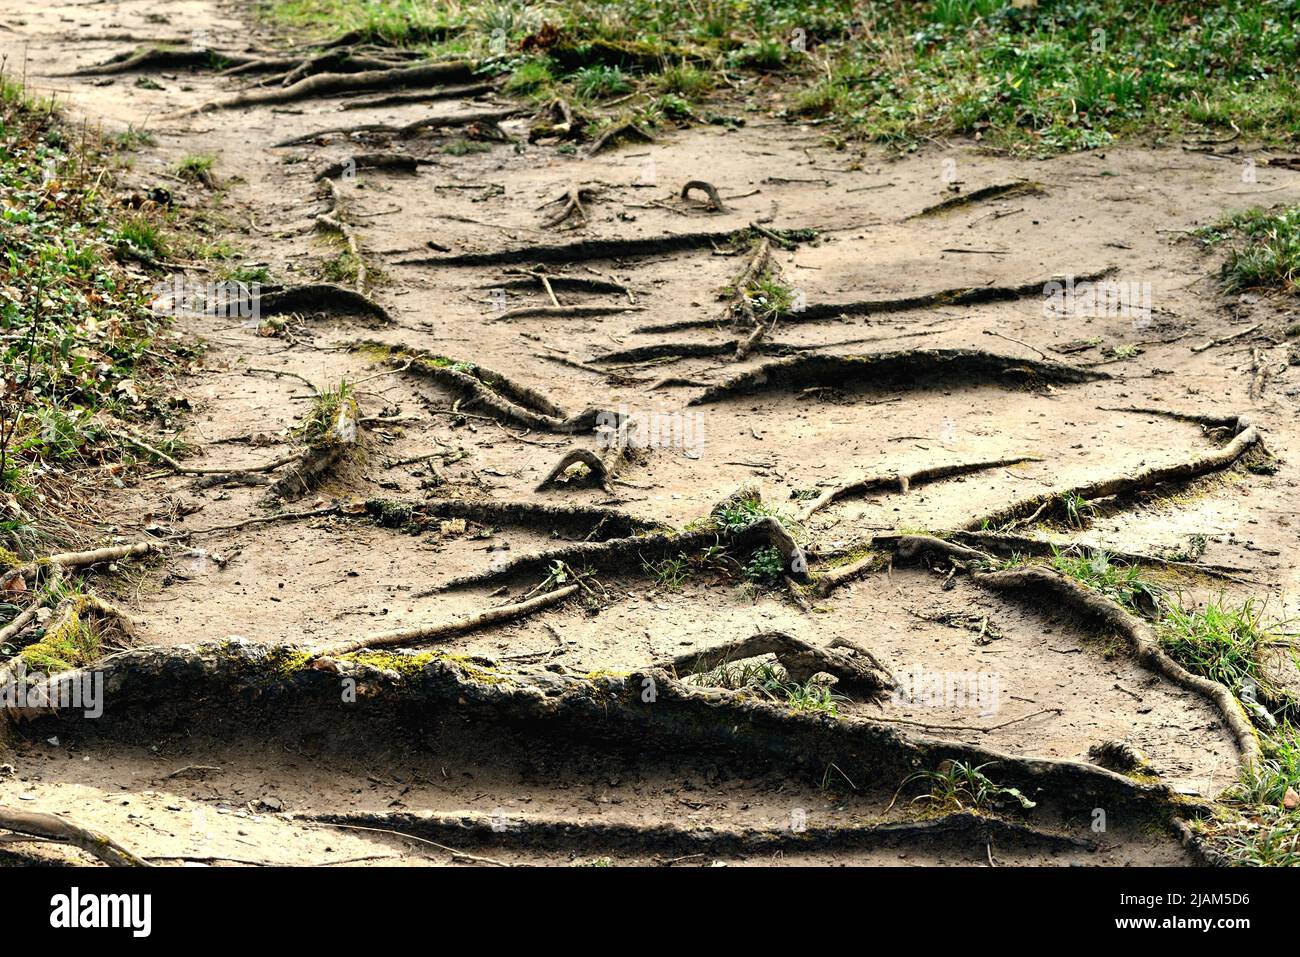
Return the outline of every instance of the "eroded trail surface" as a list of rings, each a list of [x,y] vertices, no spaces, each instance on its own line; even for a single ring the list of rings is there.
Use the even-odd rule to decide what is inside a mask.
[[[869,152],[862,164],[823,146],[817,131],[754,115],[744,126],[696,128],[596,152],[528,142],[529,117],[492,93],[368,106],[345,94],[189,113],[257,81],[195,67],[70,76],[152,40],[188,42],[196,29],[226,52],[281,47],[222,4],[1,2],[0,51],[91,123],[154,132],[123,179],[127,191],[166,186],[181,204],[213,204],[243,256],[289,288],[321,283],[351,237],[366,267],[244,318],[186,315],[178,321],[209,349],[180,387],[189,403],[187,469],[137,481],[108,506],[117,535],[161,545],[145,584],[115,598],[134,621],[139,648],[108,660],[104,717],[45,716],[19,725],[3,802],[24,798],[110,832],[144,856],[219,862],[521,863],[526,862],[1191,863],[1168,820],[1172,800],[1213,797],[1238,777],[1245,747],[1224,704],[1135,652],[1131,634],[1046,577],[1017,580],[919,535],[967,530],[946,540],[1005,559],[1079,545],[1159,559],[1145,567],[1188,595],[1267,596],[1279,619],[1299,612],[1295,506],[1300,385],[1282,330],[1296,319],[1260,297],[1224,297],[1213,278],[1218,262],[1182,234],[1231,208],[1300,199],[1300,172],[1267,168],[1243,185],[1239,160],[1176,149],[1122,148],[1037,162],[936,145],[903,159]],[[316,394],[350,384],[327,434],[298,464],[240,475],[301,450],[297,432]],[[956,806],[923,796],[958,761],[1009,792]],[[722,688],[758,646],[801,691]],[[1056,315],[1044,283],[1065,276],[1127,297],[1089,310],[1081,292]],[[174,178],[188,154],[215,154],[215,192]],[[1136,770],[1099,757],[1104,742],[1126,742],[1151,763]],[[1016,188],[934,210],[934,205],[1002,183]],[[718,188],[720,210],[699,189],[680,195],[693,179]],[[503,607],[502,620],[438,629]],[[1293,665],[1279,658],[1280,681],[1300,687]],[[728,676],[690,677],[729,661]]]

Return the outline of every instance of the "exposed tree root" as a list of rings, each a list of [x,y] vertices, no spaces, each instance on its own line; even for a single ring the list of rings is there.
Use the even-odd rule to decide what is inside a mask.
[[[654,137],[641,128],[634,122],[626,122],[609,128],[594,141],[586,153],[588,157],[594,156],[618,142],[625,140],[632,139],[642,142],[651,143],[655,142]]]
[[[371,499],[365,503],[366,513],[384,527],[419,530],[438,520],[460,518],[487,526],[516,526],[531,527],[553,532],[557,530],[591,541],[601,541],[653,530],[659,527],[654,523],[641,520],[615,509],[591,506],[553,505],[529,502],[488,501],[470,501],[454,499],[430,499],[412,502],[389,499]]]
[[[129,431],[112,431],[112,435],[150,454],[179,475],[210,476],[219,476],[223,477],[253,475],[274,471],[299,459],[301,453],[295,453],[270,462],[255,466],[225,467],[206,467],[188,466],[149,444],[140,437]]]
[[[437,592],[501,583],[518,576],[544,574],[558,562],[596,574],[628,571],[644,576],[644,567],[667,558],[696,554],[711,546],[721,545],[741,551],[762,547],[775,547],[791,576],[803,581],[807,579],[807,563],[805,554],[777,518],[766,516],[735,532],[713,529],[671,533],[659,533],[612,539],[597,543],[583,542],[515,558],[498,568],[453,579],[438,587]]]
[[[949,212],[994,198],[1027,195],[1042,195],[1045,191],[1040,184],[1028,181],[1018,181],[1010,183],[997,184],[981,188],[966,194],[953,197],[926,208],[907,218],[912,219],[926,217]]]
[[[1235,739],[1245,767],[1254,769],[1262,757],[1259,742],[1244,708],[1228,688],[1221,684],[1192,674],[1165,654],[1150,626],[1111,600],[1054,570],[1038,567],[989,572],[979,570],[994,565],[993,559],[985,553],[929,536],[903,536],[896,539],[895,556],[901,560],[916,560],[927,555],[945,557],[962,569],[972,572],[972,581],[991,590],[1029,592],[1056,611],[1063,610],[1101,625],[1119,634],[1129,642],[1139,663],[1181,687],[1199,694],[1216,706]]]
[[[708,198],[706,209],[711,212],[721,212],[727,209],[720,196],[717,189],[711,184],[702,180],[691,180],[684,184],[680,193],[680,198],[683,202],[688,200],[691,192],[696,191],[704,192]]]
[[[327,283],[314,283],[280,289],[274,288],[262,291],[258,301],[262,315],[277,315],[291,313],[337,313],[368,316],[390,325],[395,322],[387,310],[363,294],[339,285]]]
[[[503,375],[471,364],[458,362],[422,351],[390,346],[382,343],[361,342],[354,347],[380,352],[405,373],[429,379],[460,394],[459,408],[477,407],[497,420],[544,432],[572,434],[592,430],[602,412],[594,408],[568,416],[556,405],[534,390],[514,383]]]
[[[642,311],[643,307],[624,304],[615,305],[542,305],[514,307],[506,310],[495,317],[499,321],[506,321],[515,319],[535,317],[560,318],[585,318]]]
[[[1238,430],[1238,423],[1242,420],[1242,416],[1193,413],[1186,413],[1150,407],[1110,407],[1098,406],[1099,410],[1151,415],[1198,424],[1210,428],[1221,428],[1232,429],[1234,433]]]
[[[66,570],[85,568],[100,564],[157,553],[163,549],[157,542],[140,542],[131,544],[112,546],[85,551],[57,553],[27,563],[8,571],[6,578],[19,573],[29,579],[42,569],[54,565]]]
[[[526,617],[538,610],[553,607],[574,596],[580,589],[580,585],[572,584],[519,602],[503,605],[457,621],[385,631],[358,639],[329,643],[313,652],[317,657],[347,654],[369,649],[420,644],[444,639],[501,623]]]
[[[355,154],[347,160],[332,163],[320,170],[314,179],[318,181],[336,178],[350,171],[369,169],[414,173],[423,165],[432,165],[433,161],[399,153],[386,152],[384,153],[367,153]]]
[[[69,77],[115,75],[126,73],[200,68],[207,69],[220,62],[236,65],[247,64],[258,58],[225,51],[196,49],[191,46],[179,47],[149,47],[116,55],[103,63],[56,76]]]
[[[1016,300],[1033,297],[1045,297],[1044,287],[1054,279],[1029,282],[1018,286],[992,286],[962,287],[900,298],[837,303],[807,303],[800,311],[782,312],[777,317],[782,323],[793,324],[815,322],[851,316],[863,316],[944,307],[971,305]],[[631,331],[635,333],[653,334],[712,327],[715,323],[709,320],[685,320],[669,323],[639,327]],[[1076,277],[1076,281],[1087,282],[1097,281],[1115,272],[1115,266],[1104,270]]]
[[[423,813],[337,813],[298,818],[305,821],[366,827],[434,842],[453,852],[456,847],[495,847],[522,851],[625,852],[639,857],[677,853],[685,857],[784,853],[805,853],[813,849],[862,850],[899,846],[968,844],[981,852],[991,841],[1002,847],[1094,850],[1098,846],[1089,840],[981,813],[961,811],[913,821],[848,822],[831,825],[808,824],[805,829],[710,826],[702,827],[666,822],[625,822],[532,815],[502,816],[467,811]]]
[[[571,218],[576,218],[582,226],[587,224],[587,216],[583,201],[592,201],[598,193],[598,187],[584,187],[577,184],[571,184],[563,195],[544,204],[541,208],[562,203],[560,209],[543,223],[544,230],[557,227]]]
[[[1024,498],[966,524],[965,530],[1000,529],[1014,525],[1028,525],[1062,511],[1069,500],[1082,500],[1088,502],[1155,489],[1159,486],[1187,481],[1229,467],[1261,441],[1257,429],[1240,418],[1238,425],[1243,426],[1233,440],[1224,446],[1181,462],[1146,468],[1134,474],[1113,476]]]
[[[169,118],[178,118],[204,112],[285,103],[356,92],[418,88],[474,79],[474,64],[468,61],[445,62],[357,72],[321,73],[306,77],[284,88],[249,91],[224,99],[214,101],[174,114]]]
[[[587,481],[595,484],[606,491],[612,491],[611,484],[618,467],[625,455],[625,447],[617,444],[608,447],[602,455],[586,448],[576,448],[566,452],[536,487],[537,491],[543,491],[554,483],[574,465],[581,464],[589,470]]]
[[[1106,377],[1102,373],[1053,362],[1022,359],[974,350],[956,349],[931,349],[848,355],[803,355],[772,361],[728,379],[691,400],[691,405],[706,404],[741,395],[818,385],[841,386],[860,383],[876,387],[918,386],[927,382],[959,380],[973,384],[997,384],[1007,387],[1026,387],[1087,382]]]
[[[1130,565],[1147,565],[1172,571],[1220,578],[1240,583],[1246,581],[1234,574],[1246,570],[1196,562],[1175,560],[1153,555],[1135,553],[1098,546],[1012,534],[970,530],[959,530],[943,534],[948,540],[985,550],[1000,556],[1026,555],[1038,557],[1049,557],[1059,553],[1080,552],[1103,553],[1108,560]]]
[[[754,236],[753,228],[731,231],[716,231],[683,233],[633,239],[580,240],[575,242],[550,245],[538,245],[492,252],[459,254],[398,260],[398,265],[437,265],[459,267],[510,265],[533,263],[570,263],[588,260],[619,259],[712,248],[745,242]],[[790,230],[785,232],[801,241],[811,236],[807,231]]]
[[[273,149],[311,143],[330,136],[345,135],[350,137],[360,135],[379,136],[395,139],[411,138],[430,130],[483,124],[492,129],[502,120],[518,114],[520,108],[507,108],[448,116],[433,116],[398,126],[380,123],[331,128],[306,134],[273,144]],[[497,138],[503,138],[505,134],[499,134]]]
[[[734,692],[691,687],[661,670],[649,669],[622,675],[575,675],[553,665],[503,667],[487,659],[469,659],[433,650],[413,654],[398,652],[321,657],[286,646],[275,647],[234,640],[206,646],[137,649],[116,655],[98,666],[115,703],[98,722],[78,722],[83,734],[126,734],[150,740],[156,729],[184,727],[194,733],[209,728],[262,740],[319,733],[372,742],[379,728],[390,737],[397,722],[413,723],[426,742],[471,730],[477,742],[492,728],[508,734],[512,745],[530,753],[571,749],[580,744],[618,753],[737,757],[753,765],[819,782],[833,763],[860,787],[893,790],[918,768],[938,768],[946,761],[968,762],[1000,785],[1014,787],[1040,804],[1033,814],[1089,815],[1092,809],[1165,817],[1176,810],[1170,790],[1079,761],[1020,757],[969,744],[915,735],[881,723],[798,712]],[[340,701],[342,678],[354,678],[359,693],[355,704]],[[33,734],[55,733],[61,726],[51,717]],[[220,715],[204,704],[215,699],[225,703]]]
[[[73,846],[111,866],[147,867],[151,865],[108,835],[82,826],[57,815],[0,806],[0,828],[21,835]]]
[[[998,590],[1030,591],[1050,600],[1054,607],[1065,607],[1083,616],[1092,618],[1115,630],[1131,642],[1139,662],[1181,687],[1201,695],[1217,707],[1233,735],[1241,753],[1243,766],[1249,769],[1257,768],[1262,756],[1257,735],[1242,705],[1226,686],[1192,674],[1167,655],[1163,650],[1150,626],[1107,598],[1054,571],[1042,568],[1025,568],[1015,570],[976,574],[973,579],[983,586]]]
[[[681,676],[706,674],[730,662],[771,654],[782,665],[791,681],[805,683],[818,673],[827,673],[838,679],[837,689],[870,697],[895,689],[896,682],[886,668],[868,651],[842,641],[827,648],[821,648],[782,632],[763,632],[753,636],[700,652],[686,653],[654,666]]]
[[[360,411],[354,398],[350,394],[339,401],[333,420],[308,446],[297,458],[291,469],[271,486],[265,497],[266,503],[274,505],[297,498],[318,486],[337,464],[357,448],[361,432]]]
[[[346,101],[342,106],[344,110],[378,108],[415,103],[429,102],[446,99],[465,99],[477,97],[494,91],[497,87],[496,83],[485,82],[425,91],[402,93],[395,93],[373,98]]]
[[[804,520],[830,503],[846,496],[886,488],[893,488],[905,495],[911,486],[985,470],[1006,467],[1027,462],[1042,462],[1041,458],[1026,456],[1017,457],[962,463],[949,463],[903,472],[869,474],[852,482],[828,488],[806,506],[800,516]]]
[[[317,227],[338,233],[344,240],[356,269],[356,293],[364,297],[368,274],[355,229],[341,218],[340,208],[342,204],[342,197],[334,179],[325,179],[324,182],[328,188],[331,200],[330,211],[317,214],[314,219]]]
[[[635,305],[635,296],[631,288],[621,283],[609,279],[549,273],[541,270],[511,269],[506,271],[506,275],[529,277],[525,279],[514,279],[501,283],[493,283],[494,288],[530,288],[537,284],[557,290],[574,290],[597,293],[618,293],[627,296],[630,304]]]

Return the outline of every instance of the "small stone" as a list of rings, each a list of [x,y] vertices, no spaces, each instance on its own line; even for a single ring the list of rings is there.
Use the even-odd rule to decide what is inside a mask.
[[[1282,799],[1282,807],[1288,810],[1292,810],[1300,806],[1300,795],[1292,788],[1288,787]]]

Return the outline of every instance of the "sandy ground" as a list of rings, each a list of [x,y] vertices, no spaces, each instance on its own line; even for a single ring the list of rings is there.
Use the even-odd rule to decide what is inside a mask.
[[[340,184],[340,216],[357,228],[391,326],[307,315],[273,338],[238,320],[184,317],[183,329],[209,344],[199,371],[175,383],[192,408],[183,436],[202,450],[186,464],[239,468],[281,456],[315,386],[356,382],[363,413],[406,419],[365,430],[364,452],[289,509],[384,497],[614,506],[640,519],[682,527],[747,482],[793,516],[806,493],[867,473],[1017,456],[1039,459],[914,488],[847,497],[814,514],[802,527],[813,549],[847,548],[880,531],[955,528],[1010,501],[1083,480],[1186,459],[1215,444],[1199,427],[1118,407],[1251,415],[1281,467],[1271,476],[1231,470],[1166,495],[1116,503],[1082,530],[1052,529],[1058,537],[1140,554],[1179,549],[1203,535],[1205,562],[1237,568],[1246,584],[1200,581],[1191,594],[1265,595],[1276,618],[1300,613],[1296,500],[1299,381],[1282,331],[1297,318],[1294,306],[1217,291],[1217,260],[1184,234],[1230,209],[1300,200],[1300,173],[1259,165],[1256,183],[1242,182],[1243,156],[1135,146],[1039,161],[999,157],[970,144],[934,144],[904,158],[828,150],[816,131],[753,113],[741,128],[700,127],[589,157],[527,142],[523,120],[503,124],[514,141],[462,156],[440,150],[456,134],[364,143],[337,136],[277,149],[277,141],[346,124],[394,123],[485,108],[482,101],[341,110],[339,98],[173,117],[236,87],[208,72],[150,74],[160,89],[138,86],[134,73],[105,79],[60,76],[133,47],[139,38],[185,39],[197,29],[231,50],[268,44],[233,7],[206,2],[0,3],[0,52],[92,125],[149,128],[159,143],[136,153],[124,189],[165,185],[183,206],[213,205],[246,256],[290,282],[311,282],[336,251],[313,227],[328,201],[315,176],[325,165],[371,149],[427,159],[415,174],[363,170]],[[778,591],[753,596],[721,576],[698,575],[673,592],[636,570],[607,583],[609,601],[596,616],[576,606],[452,640],[448,650],[499,657],[540,652],[577,671],[628,669],[776,628],[821,644],[844,638],[871,650],[892,670],[993,675],[1002,691],[995,711],[844,703],[846,721],[882,716],[952,729],[948,736],[1018,754],[1085,759],[1091,744],[1121,738],[1140,748],[1174,788],[1211,797],[1237,777],[1237,749],[1215,708],[1122,655],[1107,655],[1074,623],[928,572],[898,569],[866,577],[805,613]],[[455,863],[446,851],[390,835],[305,824],[293,814],[518,810],[554,817],[764,827],[834,800],[806,782],[731,778],[674,762],[530,778],[506,750],[467,756],[452,770],[413,746],[357,764],[357,755],[292,753],[275,745],[196,739],[149,746],[101,740],[19,743],[0,796],[78,815],[159,856],[307,863]],[[1093,368],[1107,379],[1041,388],[927,377],[772,388],[692,406],[703,389],[773,359],[763,355],[601,365],[601,354],[663,343],[716,343],[734,339],[720,295],[746,259],[712,248],[549,267],[626,284],[635,294],[560,291],[563,302],[628,307],[603,316],[500,319],[501,309],[547,303],[541,286],[519,288],[502,266],[406,265],[401,260],[524,248],[543,243],[738,229],[751,224],[821,230],[819,241],[774,253],[782,275],[809,309],[962,288],[1013,286],[1114,268],[1113,279],[1150,289],[1151,313],[1048,316],[1042,297],[792,322],[771,339],[817,355],[960,348]],[[558,544],[545,529],[484,525],[408,534],[337,516],[194,536],[206,554],[170,558],[119,596],[148,644],[191,644],[230,637],[310,643],[456,617],[502,600],[490,586],[427,594],[434,585]],[[363,338],[425,350],[492,370],[541,392],[562,410],[619,409],[690,424],[698,445],[640,450],[606,489],[536,486],[568,448],[595,448],[591,435],[545,434],[452,414],[447,391],[347,348]],[[140,481],[97,510],[122,536],[193,532],[263,515],[264,487],[204,487],[191,476]],[[786,863],[960,863],[1069,861],[1080,854],[935,845],[781,856]],[[966,192],[1024,177],[1042,189],[915,218],[949,196],[954,175]],[[1184,861],[1170,840],[1132,835],[1087,863]],[[596,187],[584,227],[545,226],[550,201],[576,182]],[[216,194],[177,179],[175,164],[189,153],[215,154]],[[718,186],[727,209],[716,213],[676,199],[683,182],[701,177]],[[507,847],[486,853],[522,862],[580,862],[603,855],[581,847],[545,855]],[[984,620],[984,633],[935,620],[957,612]],[[855,815],[878,811],[889,795],[863,797]],[[658,333],[645,327],[693,321],[703,327]],[[653,859],[624,846],[611,856],[630,863]],[[1257,324],[1257,330],[1221,346],[1199,347]],[[1250,394],[1260,364],[1270,371],[1262,394]],[[218,770],[172,775],[189,764]]]

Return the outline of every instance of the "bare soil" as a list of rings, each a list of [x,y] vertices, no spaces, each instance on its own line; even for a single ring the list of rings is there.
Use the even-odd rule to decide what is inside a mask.
[[[1225,440],[1198,426],[1120,407],[1249,417],[1279,467],[1269,475],[1234,466],[1192,481],[1105,503],[1086,528],[1044,527],[1057,539],[1142,555],[1177,551],[1204,535],[1203,563],[1237,569],[1232,580],[1195,575],[1175,581],[1189,595],[1267,596],[1274,618],[1300,613],[1296,504],[1299,381],[1284,334],[1296,310],[1257,296],[1224,297],[1213,278],[1218,262],[1184,235],[1231,208],[1300,200],[1300,172],[1265,167],[1243,184],[1240,159],[1166,147],[1133,146],[1037,161],[1001,157],[970,143],[934,144],[907,157],[826,149],[817,130],[751,113],[741,128],[698,127],[588,155],[526,142],[527,116],[502,122],[511,140],[459,156],[441,149],[464,131],[400,139],[337,137],[279,149],[272,144],[341,125],[406,123],[509,106],[493,96],[342,111],[339,97],[175,117],[239,88],[208,70],[148,73],[161,90],[136,85],[136,75],[65,77],[143,42],[204,32],[223,50],[272,46],[236,6],[208,2],[0,3],[0,53],[91,125],[149,128],[157,138],[122,176],[126,192],[164,183],[183,205],[215,207],[246,256],[291,283],[312,283],[338,251],[314,220],[332,205],[317,173],[364,151],[420,158],[416,172],[363,169],[339,179],[337,216],[355,230],[391,325],[330,310],[293,315],[274,337],[239,319],[183,316],[180,328],[208,345],[200,366],[175,385],[193,409],[182,436],[201,450],[184,464],[237,470],[285,455],[315,386],[355,383],[362,415],[398,418],[362,426],[361,448],[285,511],[344,506],[338,514],[203,532],[268,514],[264,486],[215,484],[164,470],[97,504],[104,534],[177,543],[130,586],[105,584],[153,649],[230,640],[305,647],[460,618],[525,597],[541,575],[442,590],[438,587],[571,542],[609,538],[598,526],[432,520],[417,530],[382,527],[361,513],[367,499],[612,507],[648,525],[687,526],[745,484],[792,517],[814,493],[867,473],[1026,456],[1036,460],[919,485],[844,496],[799,523],[800,542],[811,557],[853,553],[881,533],[959,528],[1020,498],[1196,456]],[[337,736],[288,707],[281,722],[217,691],[158,727],[138,705],[104,728],[64,717],[17,725],[0,801],[57,811],[110,833],[144,857],[221,864],[671,863],[1002,864],[1192,863],[1173,832],[1119,808],[1099,833],[1087,807],[1044,793],[1019,834],[995,829],[1000,817],[948,819],[875,767],[801,766],[793,731],[790,761],[760,760],[684,739],[585,740],[579,724],[497,723],[444,702],[436,732],[411,713],[378,726],[342,714]],[[599,609],[577,600],[517,621],[444,639],[435,647],[509,674],[520,661],[572,675],[641,673],[655,663],[774,630],[826,647],[841,639],[871,652],[888,671],[994,675],[1002,692],[997,710],[846,699],[836,720],[1020,756],[1087,762],[1092,745],[1120,739],[1141,750],[1174,794],[1212,798],[1239,776],[1238,747],[1214,703],[1152,671],[1068,609],[991,592],[946,567],[879,567],[801,608],[780,586],[754,593],[720,570],[696,571],[675,591],[633,562],[602,571]],[[738,339],[721,296],[749,258],[722,244],[545,265],[554,274],[615,280],[634,294],[554,288],[563,305],[608,306],[606,314],[501,316],[501,309],[550,305],[545,289],[514,274],[537,245],[740,230],[753,224],[821,233],[772,257],[807,309],[778,324],[753,354],[602,363],[602,354],[641,347],[714,345]],[[599,449],[592,433],[525,429],[356,343],[368,340],[488,368],[543,395],[566,416],[587,409],[691,417],[699,447],[635,449],[604,488],[563,482],[536,488],[568,449]],[[789,382],[773,371],[747,391],[692,405],[712,387],[787,356],[865,355],[906,350],[982,350],[1002,364],[1054,361],[1107,377],[1059,384],[918,363],[906,373]],[[1152,315],[1047,316],[1041,292],[1003,301],[835,314],[832,305],[1031,284],[1103,271],[1152,288]],[[1024,178],[1042,187],[916,216],[947,198],[944,169],[955,169],[964,193]],[[546,226],[570,184],[594,186],[583,222]],[[215,154],[216,193],[174,176],[185,154]],[[677,198],[683,184],[702,178],[718,187],[725,210]],[[510,264],[438,263],[439,258],[523,250]],[[76,851],[4,850],[9,860],[81,860]],[[1258,324],[1250,335],[1196,352],[1194,348]],[[860,830],[946,820],[926,831]]]

